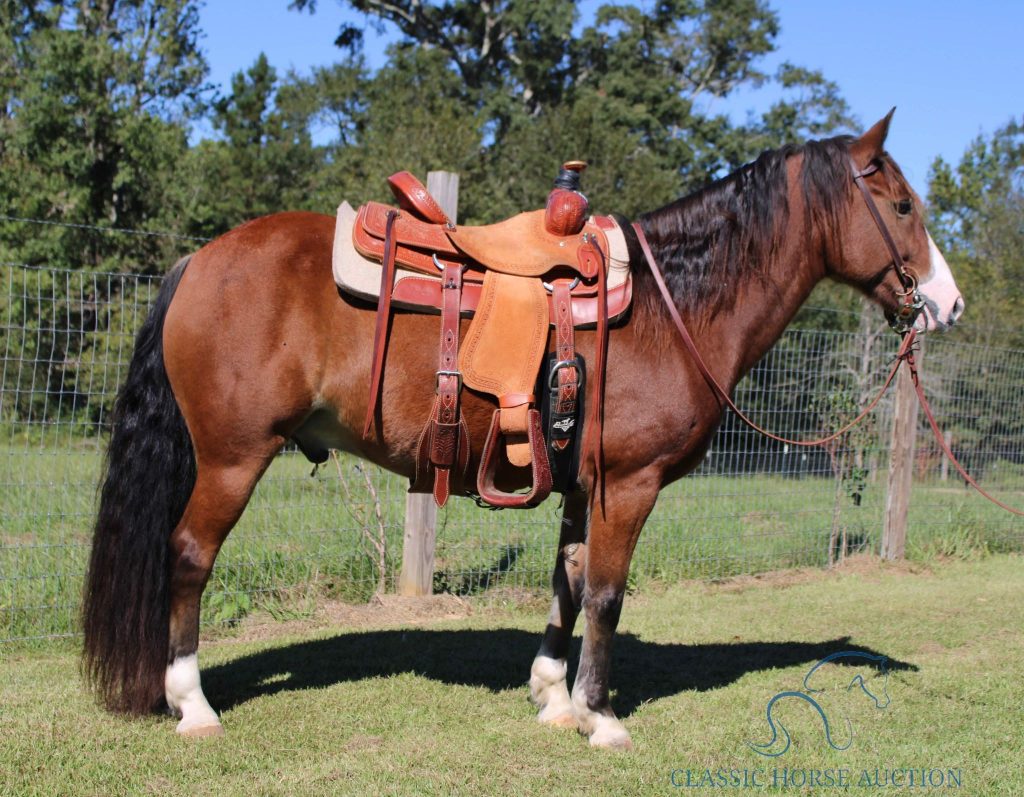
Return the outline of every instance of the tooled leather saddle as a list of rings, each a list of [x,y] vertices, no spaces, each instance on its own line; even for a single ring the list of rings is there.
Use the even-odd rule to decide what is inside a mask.
[[[403,171],[388,178],[399,208],[370,201],[354,212],[346,202],[339,208],[334,257],[335,276],[343,292],[378,301],[370,392],[363,436],[373,427],[382,379],[391,308],[441,314],[441,332],[434,402],[420,438],[411,492],[431,492],[442,507],[452,491],[474,493],[464,482],[470,454],[469,430],[460,412],[462,386],[495,396],[497,404],[481,454],[475,492],[483,502],[499,508],[533,507],[543,501],[553,489],[552,462],[559,461],[563,477],[568,469],[566,454],[577,449],[585,376],[582,358],[575,352],[574,329],[596,326],[597,348],[590,376],[595,391],[587,422],[588,455],[600,471],[603,390],[608,325],[627,311],[632,293],[624,237],[612,217],[588,217],[589,203],[580,191],[581,161],[565,163],[543,209],[525,212],[492,225],[456,226],[416,177]],[[513,466],[531,469],[531,484],[527,492],[506,492],[497,487],[494,479],[503,458]],[[555,352],[544,367],[550,327],[555,329]],[[460,346],[459,321],[464,315],[474,318]],[[545,430],[536,395],[538,383],[545,391]]]

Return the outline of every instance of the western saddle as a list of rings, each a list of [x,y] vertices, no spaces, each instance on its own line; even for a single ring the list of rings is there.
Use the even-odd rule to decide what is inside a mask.
[[[403,171],[388,178],[399,208],[370,201],[347,219],[352,233],[343,226],[344,203],[339,211],[334,270],[339,271],[339,247],[380,272],[379,288],[371,290],[363,264],[353,286],[338,278],[343,290],[378,301],[370,392],[363,436],[370,434],[379,401],[391,307],[442,315],[434,402],[419,441],[416,472],[410,491],[431,492],[442,507],[452,490],[473,493],[464,482],[470,454],[469,430],[460,410],[462,385],[495,396],[497,404],[482,451],[475,491],[483,502],[499,508],[536,506],[552,492],[554,468],[561,489],[568,489],[579,461],[577,430],[584,397],[584,363],[575,350],[574,329],[587,326],[597,327],[597,344],[592,374],[594,398],[587,422],[588,456],[601,473],[601,432],[608,325],[628,309],[631,288],[626,257],[609,283],[609,239],[625,241],[611,217],[587,217],[590,205],[580,190],[581,161],[564,163],[544,209],[522,213],[490,226],[457,226],[414,175]],[[505,492],[494,483],[502,453],[510,465],[530,468],[532,481],[528,492]],[[555,351],[543,369],[550,326],[555,329]],[[460,348],[459,325],[461,316],[474,317]],[[536,392],[547,391],[541,408],[537,408]]]

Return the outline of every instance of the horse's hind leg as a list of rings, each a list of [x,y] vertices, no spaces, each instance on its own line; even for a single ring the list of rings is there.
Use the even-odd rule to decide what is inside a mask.
[[[609,692],[611,648],[622,606],[630,562],[637,538],[655,502],[660,484],[655,473],[634,474],[629,480],[608,478],[603,513],[596,500],[590,519],[587,542],[587,564],[583,602],[586,624],[579,666],[572,692],[572,704],[580,732],[588,735],[591,746],[618,749],[631,749],[632,745],[628,732],[615,715],[610,705]]]
[[[197,657],[200,599],[220,547],[242,513],[258,480],[272,459],[274,450],[263,456],[246,459],[229,466],[208,463],[199,458],[196,484],[183,516],[171,537],[171,592],[168,664],[165,680],[165,697],[170,709],[182,716],[177,728],[178,733],[196,736],[218,735],[223,733],[218,717],[207,701],[201,688]]]
[[[531,701],[539,708],[538,718],[540,722],[554,726],[575,728],[577,724],[566,682],[567,660],[573,629],[580,610],[584,584],[586,554],[587,495],[578,491],[566,496],[556,562],[552,580],[554,596],[547,626],[540,649],[532,664],[529,684]]]

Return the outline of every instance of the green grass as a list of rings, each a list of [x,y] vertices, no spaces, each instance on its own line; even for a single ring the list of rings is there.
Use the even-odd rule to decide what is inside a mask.
[[[848,552],[879,550],[885,477],[868,483],[861,506],[856,507],[831,478],[811,477],[701,475],[683,480],[665,489],[637,547],[630,584],[700,577],[718,577],[798,566],[826,566],[833,522],[845,532]],[[340,473],[332,461],[310,479],[310,464],[295,454],[276,460],[239,525],[230,536],[220,556],[204,600],[204,621],[230,624],[256,608],[287,616],[305,612],[323,597],[364,603],[378,584],[378,560],[363,531],[376,531],[373,497],[353,459],[343,458]],[[55,449],[27,443],[0,447],[0,639],[74,633],[100,460],[97,440]],[[504,587],[546,590],[555,556],[559,515],[555,498],[532,512],[488,512],[465,500],[451,501],[440,517],[434,588],[462,595],[487,594]],[[952,482],[915,486],[908,533],[908,556],[923,560],[941,556],[979,556],[995,552],[1024,550],[1024,523]],[[406,483],[402,479],[375,471],[372,480],[383,514],[387,544],[385,584],[393,589],[400,568]],[[1018,480],[996,494],[1011,502],[1024,503]]]
[[[525,678],[545,619],[539,607],[502,608],[475,600],[472,617],[402,629],[321,627],[305,634],[246,642],[223,640],[205,644],[201,652],[207,694],[221,714],[228,735],[219,739],[179,740],[168,717],[127,720],[100,712],[78,681],[73,643],[51,643],[42,649],[6,648],[0,663],[0,795],[160,795],[580,794],[749,793],[758,789],[672,789],[672,770],[765,769],[850,771],[855,780],[864,769],[921,768],[959,771],[964,795],[1024,794],[1019,757],[1024,693],[1019,666],[1024,650],[1024,561],[1002,554],[973,561],[944,561],[928,569],[865,564],[836,572],[800,573],[717,585],[697,581],[649,590],[627,599],[616,648],[612,698],[637,746],[632,755],[590,750],[575,733],[539,727],[526,700]],[[851,648],[883,654],[896,664],[886,683],[891,705],[879,711],[862,695],[842,689],[859,672],[877,692],[882,676],[862,668],[828,668],[820,699],[834,717],[849,716],[855,733],[851,748],[839,752],[824,745],[820,722],[805,706],[780,704],[778,714],[792,735],[793,747],[778,760],[762,759],[746,746],[766,739],[765,705],[780,690],[798,689],[808,668],[826,653]],[[844,793],[880,793],[881,789],[852,787]]]

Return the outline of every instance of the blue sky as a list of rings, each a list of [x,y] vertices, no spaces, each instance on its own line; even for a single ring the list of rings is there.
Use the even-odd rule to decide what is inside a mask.
[[[937,154],[955,163],[975,135],[991,132],[1013,117],[1024,115],[1024,3],[993,0],[970,2],[951,0],[854,0],[844,3],[808,0],[777,0],[771,4],[778,11],[782,28],[777,51],[762,64],[768,72],[784,60],[821,70],[839,86],[857,118],[868,126],[895,105],[897,109],[887,146],[917,190],[924,193],[929,165]],[[281,74],[292,68],[300,72],[338,60],[339,52],[332,44],[342,21],[353,16],[336,0],[320,0],[316,15],[288,11],[288,0],[210,0],[202,12],[203,46],[211,67],[211,81],[226,87],[233,73],[250,65],[262,50]],[[774,95],[764,90],[733,98],[717,107],[742,120],[748,111],[768,107]],[[384,42],[366,30],[367,55],[371,65],[382,62]],[[587,0],[584,13],[599,3]]]

